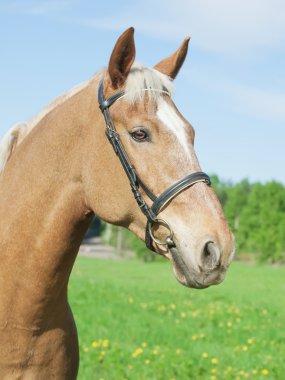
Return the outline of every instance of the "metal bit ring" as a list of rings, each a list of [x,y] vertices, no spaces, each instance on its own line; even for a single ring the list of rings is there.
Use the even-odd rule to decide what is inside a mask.
[[[148,227],[149,231],[149,233],[152,239],[157,245],[174,246],[173,237],[174,233],[168,222],[161,218],[157,218],[154,222],[150,223]],[[154,236],[154,232],[152,231],[153,227],[156,224],[162,224],[165,228],[169,230],[169,235],[164,239],[166,240],[161,240]]]

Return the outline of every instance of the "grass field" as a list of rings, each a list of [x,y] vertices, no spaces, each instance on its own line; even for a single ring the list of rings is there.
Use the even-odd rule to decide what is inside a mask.
[[[149,263],[117,261],[101,261],[79,257],[74,268],[69,289],[70,302],[76,319],[80,344],[80,363],[79,380],[169,380],[270,379],[285,380],[285,267],[256,266],[237,263],[233,263],[224,284],[204,290],[186,289],[175,281],[169,263]]]

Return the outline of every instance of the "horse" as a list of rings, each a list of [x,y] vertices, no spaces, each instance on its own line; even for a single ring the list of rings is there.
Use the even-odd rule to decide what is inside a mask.
[[[0,260],[0,379],[76,379],[79,362],[77,331],[67,297],[69,277],[81,243],[94,215],[109,223],[127,228],[145,242],[149,248],[170,260],[177,280],[183,285],[194,288],[204,288],[221,282],[233,257],[234,239],[217,198],[211,186],[209,177],[202,172],[194,150],[194,130],[190,123],[181,115],[172,101],[173,83],[186,57],[189,40],[188,36],[176,51],[152,68],[134,62],[135,56],[134,28],[129,28],[119,38],[114,47],[107,67],[94,75],[91,79],[58,98],[29,122],[20,124],[7,133],[1,145],[0,158]]]

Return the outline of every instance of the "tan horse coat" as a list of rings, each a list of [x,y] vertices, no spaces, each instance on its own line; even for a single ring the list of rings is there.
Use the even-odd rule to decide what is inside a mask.
[[[98,78],[97,76],[80,90],[47,112],[14,151],[0,177],[0,260],[0,378],[4,380],[17,379],[76,379],[78,365],[78,348],[76,328],[67,300],[67,286],[72,267],[81,242],[94,214],[109,222],[126,226],[143,239],[145,220],[134,200],[126,177],[117,158],[106,140],[104,120],[99,110],[97,99]],[[130,28],[119,40],[113,52],[105,79],[106,96],[115,92],[115,88],[121,88],[129,72],[134,57],[133,32]],[[227,267],[233,248],[233,240],[219,205],[211,189],[204,190],[201,183],[193,193],[196,199],[201,191],[213,205],[207,213],[207,223],[213,217],[209,230],[220,229],[220,236],[216,234],[224,253],[221,260],[222,267]],[[123,106],[114,105],[113,116],[120,132],[134,117],[146,118],[150,110],[145,111],[146,104],[133,107],[122,102]],[[186,41],[178,52],[160,64],[161,71],[175,76],[183,62],[186,54],[188,41]],[[158,174],[154,165],[149,165],[148,170],[150,186],[158,193],[166,187],[165,179]],[[177,169],[169,165],[169,182],[177,173]],[[173,211],[179,210],[179,202],[173,202]],[[131,155],[137,166],[139,161],[132,152]],[[154,159],[162,159],[158,152]],[[196,225],[201,224],[199,217]],[[125,56],[125,63],[120,57]],[[182,202],[188,202],[186,197]]]

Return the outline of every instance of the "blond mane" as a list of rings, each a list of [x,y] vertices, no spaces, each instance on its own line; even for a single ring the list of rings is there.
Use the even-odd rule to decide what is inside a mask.
[[[142,65],[138,63],[134,63],[128,76],[125,87],[125,100],[132,104],[138,101],[142,101],[146,95],[156,102],[161,95],[164,91],[170,94],[173,92],[173,82],[169,77],[154,69]],[[0,143],[0,173],[3,171],[9,159],[16,148],[27,136],[34,127],[50,112],[83,89],[90,83],[92,79],[76,86],[63,95],[57,98],[30,120],[27,122],[18,123],[14,126],[5,134]],[[105,70],[98,73],[93,79],[104,76]]]

